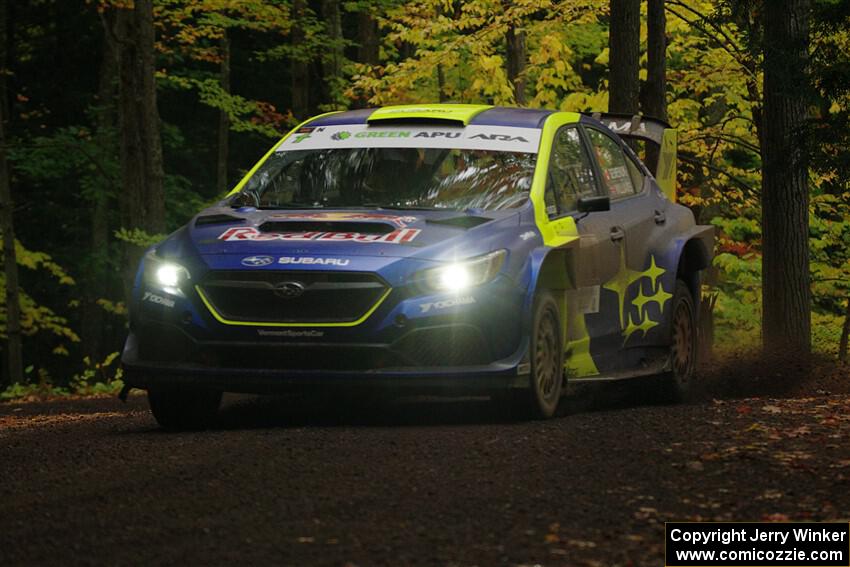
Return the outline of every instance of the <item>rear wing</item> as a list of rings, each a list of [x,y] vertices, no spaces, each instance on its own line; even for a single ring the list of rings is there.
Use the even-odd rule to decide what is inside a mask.
[[[647,165],[653,173],[660,188],[671,201],[676,202],[677,144],[677,130],[663,121],[645,116],[596,112],[591,115],[594,119],[598,120],[625,140],[637,140],[648,142],[647,149]]]

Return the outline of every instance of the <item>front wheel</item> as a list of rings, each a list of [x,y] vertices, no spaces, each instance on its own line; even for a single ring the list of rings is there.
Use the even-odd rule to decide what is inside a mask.
[[[498,400],[507,404],[511,414],[515,416],[529,417],[533,419],[547,419],[554,415],[558,407],[563,389],[564,345],[562,334],[561,321],[558,306],[551,293],[545,291],[539,293],[535,301],[531,332],[531,362],[528,388],[517,391],[511,391],[499,396]]]
[[[148,393],[149,406],[154,417],[162,428],[175,431],[184,430],[197,430],[206,428],[212,423],[217,415],[223,392],[213,390],[195,389],[150,389]]]
[[[673,401],[681,401],[687,398],[693,389],[696,369],[697,347],[697,332],[694,301],[686,284],[682,280],[677,280],[672,302],[672,316],[670,332],[670,371],[663,376],[663,398]]]

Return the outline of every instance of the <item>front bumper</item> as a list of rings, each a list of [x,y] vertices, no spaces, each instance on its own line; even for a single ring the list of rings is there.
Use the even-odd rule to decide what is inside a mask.
[[[506,388],[523,387],[526,382],[523,374],[526,345],[507,358],[484,364],[451,365],[449,358],[438,365],[418,366],[405,360],[391,345],[369,344],[333,344],[289,343],[284,346],[265,343],[195,343],[187,336],[170,344],[172,354],[182,349],[183,357],[169,359],[169,351],[159,351],[162,356],[141,358],[137,336],[130,334],[122,358],[125,383],[129,386],[143,389],[189,385],[243,393],[270,393],[328,388],[351,389],[380,388],[391,392],[447,394],[460,393],[487,393]],[[221,351],[231,352],[227,361],[222,358]],[[169,333],[162,333],[163,339],[174,338]],[[273,355],[269,359],[263,353]]]
[[[506,279],[479,288],[463,301],[447,301],[441,297],[415,296],[396,287],[364,323],[349,327],[279,327],[230,325],[216,318],[198,296],[189,296],[171,303],[135,301],[130,333],[122,356],[125,383],[133,387],[150,388],[189,384],[236,392],[261,393],[328,387],[373,387],[410,392],[482,392],[523,385],[527,368],[528,339],[521,333],[524,292]]]
[[[383,371],[370,373],[258,370],[181,367],[134,366],[126,365],[124,379],[128,387],[146,389],[181,387],[208,388],[227,392],[257,394],[271,394],[297,391],[356,390],[380,389],[389,394],[395,393],[407,395],[442,395],[489,394],[505,389],[526,387],[528,377],[516,375],[515,368],[495,367],[491,365],[484,367],[445,368],[439,374],[404,373]]]

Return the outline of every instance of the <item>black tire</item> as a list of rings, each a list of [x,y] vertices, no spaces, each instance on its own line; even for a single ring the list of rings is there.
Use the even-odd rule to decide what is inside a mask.
[[[502,404],[512,418],[548,419],[556,413],[562,395],[564,378],[564,345],[559,308],[550,291],[542,291],[536,297],[532,321],[530,354],[531,364],[528,387],[514,391],[512,390],[493,397],[495,402]]]
[[[148,391],[148,400],[151,411],[158,424],[164,429],[175,431],[204,429],[213,423],[217,415],[223,392],[213,390],[199,389],[153,389]]]
[[[664,401],[677,402],[687,400],[694,390],[698,346],[695,305],[689,288],[683,281],[677,280],[672,302],[670,333],[670,371],[662,375],[662,397]]]

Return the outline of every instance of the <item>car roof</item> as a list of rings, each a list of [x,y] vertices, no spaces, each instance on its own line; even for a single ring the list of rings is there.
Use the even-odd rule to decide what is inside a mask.
[[[398,122],[443,122],[450,121],[457,124],[483,126],[505,126],[529,128],[542,128],[547,117],[555,112],[551,110],[519,108],[498,106],[447,104],[429,104],[427,105],[404,105],[352,110],[323,115],[310,120],[308,124],[311,127]]]

